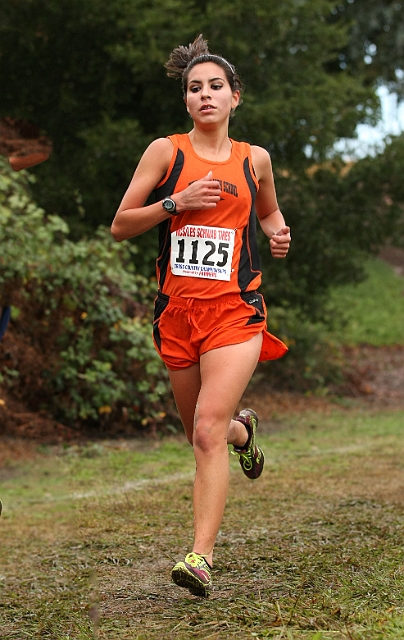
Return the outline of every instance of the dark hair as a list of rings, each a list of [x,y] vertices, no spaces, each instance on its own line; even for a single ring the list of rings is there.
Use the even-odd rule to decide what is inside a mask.
[[[168,60],[165,65],[169,77],[182,80],[182,86],[184,95],[186,95],[189,72],[195,65],[208,62],[212,62],[220,66],[225,73],[232,91],[238,91],[242,92],[243,86],[234,66],[232,65],[222,56],[210,53],[208,47],[208,42],[204,40],[201,33],[194,41],[187,46],[179,46],[172,51]]]

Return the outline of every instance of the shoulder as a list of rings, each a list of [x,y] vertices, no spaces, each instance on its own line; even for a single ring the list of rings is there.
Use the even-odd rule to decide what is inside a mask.
[[[264,179],[268,174],[272,174],[272,165],[270,156],[268,152],[263,148],[255,145],[251,145],[251,156],[254,169],[258,180]]]
[[[172,142],[167,138],[159,138],[151,142],[144,152],[140,160],[136,169],[135,175],[139,176],[140,175],[149,174],[156,175],[160,177],[164,175],[170,165],[173,154],[174,147]]]
[[[169,138],[159,138],[151,142],[144,152],[143,157],[147,156],[148,158],[152,159],[154,158],[160,160],[163,158],[170,160],[172,155],[174,146],[172,142]]]

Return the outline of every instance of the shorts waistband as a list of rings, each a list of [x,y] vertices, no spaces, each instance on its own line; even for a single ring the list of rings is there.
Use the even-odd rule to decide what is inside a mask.
[[[159,291],[157,297],[161,300],[168,303],[169,302],[178,306],[189,307],[190,305],[203,307],[204,306],[210,306],[227,302],[236,302],[240,300],[240,298],[246,301],[246,298],[251,298],[251,295],[261,295],[256,290],[244,292],[224,294],[218,297],[206,299],[177,297],[173,296],[170,296]]]

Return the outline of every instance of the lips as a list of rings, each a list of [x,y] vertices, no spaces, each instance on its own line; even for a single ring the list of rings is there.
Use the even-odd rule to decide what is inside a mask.
[[[211,105],[203,105],[200,110],[201,111],[211,110],[215,109],[215,107]]]

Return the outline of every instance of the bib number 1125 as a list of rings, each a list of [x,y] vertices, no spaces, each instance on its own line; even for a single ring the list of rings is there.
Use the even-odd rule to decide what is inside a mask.
[[[176,275],[223,280],[230,280],[235,231],[231,229],[191,225],[187,225],[171,234],[171,272]]]

